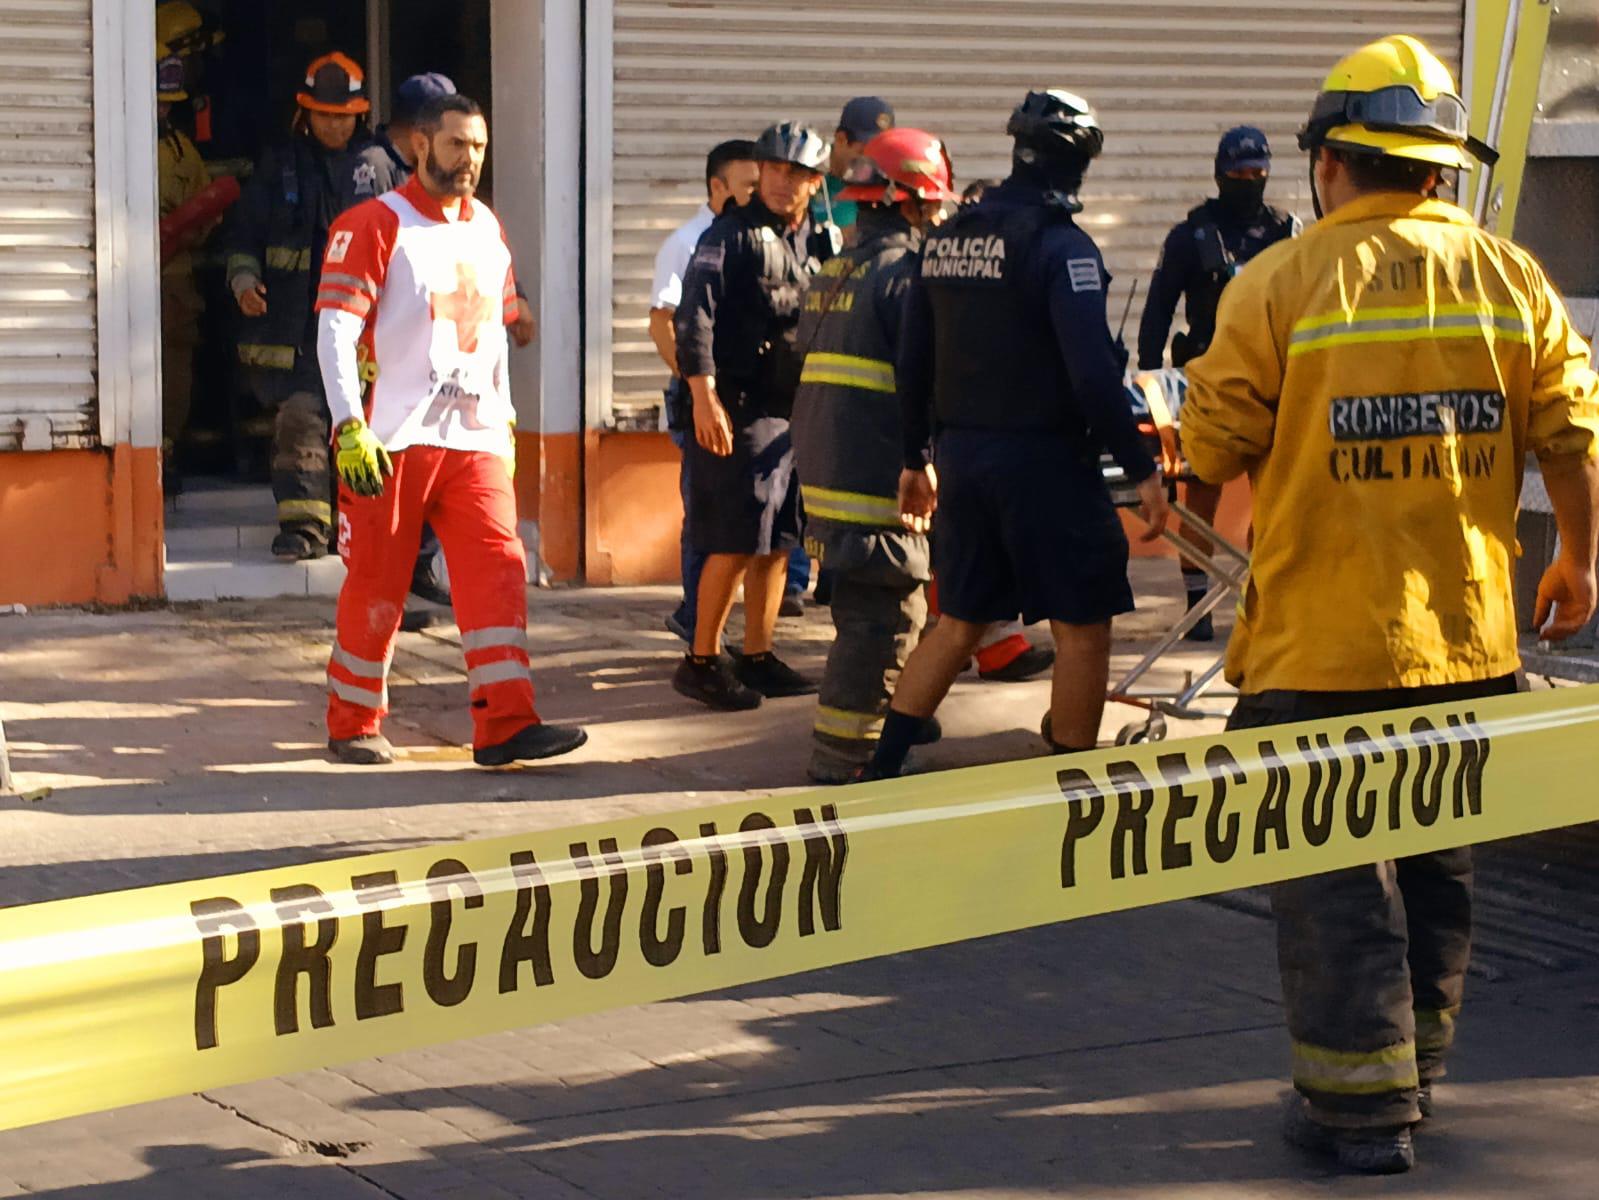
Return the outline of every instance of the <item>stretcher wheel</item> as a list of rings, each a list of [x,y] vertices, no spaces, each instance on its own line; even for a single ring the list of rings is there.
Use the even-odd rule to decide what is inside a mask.
[[[1117,745],[1133,745],[1165,740],[1167,733],[1166,721],[1163,715],[1155,713],[1145,722],[1135,722],[1123,727],[1118,733],[1115,740]]]

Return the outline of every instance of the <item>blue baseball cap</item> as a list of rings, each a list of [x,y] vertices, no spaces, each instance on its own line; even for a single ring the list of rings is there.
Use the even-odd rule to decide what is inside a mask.
[[[1228,130],[1220,139],[1215,160],[1215,172],[1218,177],[1231,171],[1247,169],[1271,169],[1271,151],[1266,135],[1260,129],[1249,126],[1240,126]]]
[[[882,98],[871,96],[853,98],[844,105],[837,128],[844,130],[852,141],[864,142],[895,125],[895,114],[891,105]]]
[[[410,125],[427,104],[442,97],[457,94],[457,89],[452,80],[440,73],[424,73],[411,76],[402,82],[395,90],[390,116],[390,121],[404,125]]]

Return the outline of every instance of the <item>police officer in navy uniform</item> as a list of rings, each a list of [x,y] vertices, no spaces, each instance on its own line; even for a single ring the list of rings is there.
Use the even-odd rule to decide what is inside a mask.
[[[1087,102],[1069,91],[1031,92],[1010,117],[1014,168],[1007,179],[928,236],[918,276],[909,291],[895,374],[906,435],[899,504],[907,523],[921,522],[937,510],[934,561],[943,616],[910,657],[894,695],[867,778],[894,777],[991,621],[1049,619],[1057,648],[1048,736],[1058,753],[1095,746],[1108,680],[1111,618],[1134,607],[1126,575],[1128,544],[1098,464],[1101,448],[1109,451],[1136,487],[1151,540],[1168,518],[1164,484],[1123,397],[1123,362],[1108,327],[1105,294],[1109,277],[1093,239],[1074,222],[1082,179],[1104,136]]]
[[[744,206],[728,206],[700,239],[683,281],[681,302],[674,315],[679,372],[692,397],[695,440],[685,448],[690,457],[689,541],[706,555],[699,585],[693,645],[673,676],[674,689],[713,708],[736,710],[757,707],[764,698],[813,694],[816,688],[773,654],[773,635],[783,592],[787,561],[801,533],[800,503],[789,425],[802,359],[795,332],[810,280],[834,248],[830,228],[813,226],[807,207],[822,183],[829,150],[819,133],[794,121],[767,128],[754,145],[760,173],[755,194]],[[723,631],[740,582],[745,589],[744,651],[731,661],[719,654]]]
[[[1171,366],[1182,367],[1208,349],[1215,331],[1217,306],[1224,288],[1240,268],[1268,246],[1302,232],[1298,217],[1264,203],[1272,153],[1264,132],[1248,125],[1229,129],[1220,140],[1213,167],[1219,194],[1196,207],[1168,234],[1150,284],[1138,335],[1138,366],[1142,371],[1162,368],[1167,339],[1179,299],[1186,297],[1187,328],[1171,339]],[[1220,488],[1196,481],[1185,486],[1187,506],[1208,522],[1213,522],[1220,502]],[[1184,562],[1183,575],[1190,609],[1202,599],[1209,587],[1208,577],[1199,565]],[[1208,613],[1189,630],[1189,640],[1210,641],[1215,634]],[[1184,527],[1185,538],[1208,552],[1208,539]]]

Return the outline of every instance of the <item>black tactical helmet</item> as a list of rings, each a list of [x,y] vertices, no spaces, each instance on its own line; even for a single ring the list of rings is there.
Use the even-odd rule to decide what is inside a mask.
[[[1006,132],[1015,140],[1017,151],[1028,150],[1052,159],[1074,160],[1085,164],[1098,156],[1103,146],[1103,132],[1086,100],[1073,93],[1058,89],[1030,92],[1010,117]]]
[[[789,162],[820,173],[826,168],[831,148],[815,130],[796,121],[785,121],[771,126],[762,132],[756,142],[754,155],[757,161]]]

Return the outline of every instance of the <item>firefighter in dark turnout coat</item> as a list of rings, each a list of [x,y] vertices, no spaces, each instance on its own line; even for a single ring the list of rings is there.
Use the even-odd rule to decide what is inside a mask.
[[[920,130],[900,127],[875,136],[850,170],[839,198],[859,203],[856,244],[823,266],[806,299],[797,339],[805,355],[793,420],[793,437],[806,514],[806,546],[834,577],[831,611],[837,635],[821,686],[809,775],[819,783],[848,782],[872,756],[897,677],[926,623],[930,554],[927,536],[902,524],[897,497],[904,436],[893,374],[905,296],[918,265],[922,230],[934,221],[944,201],[953,199],[948,156],[939,140]]]
[[[265,152],[236,206],[228,236],[228,282],[243,315],[236,350],[259,403],[275,413],[270,466],[280,531],[271,548],[279,558],[302,559],[326,555],[332,521],[329,416],[318,368],[314,303],[332,220],[354,204],[392,189],[400,179],[391,158],[356,122],[369,108],[360,67],[338,52],[315,60],[308,69],[290,142]]]

